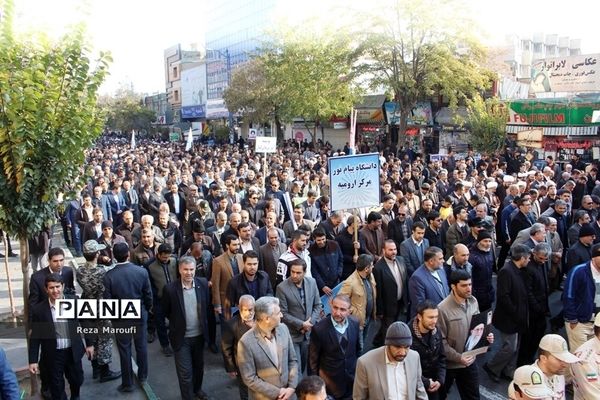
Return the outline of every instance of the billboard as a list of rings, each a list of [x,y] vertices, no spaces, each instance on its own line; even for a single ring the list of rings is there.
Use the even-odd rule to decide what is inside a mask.
[[[189,69],[184,69],[181,73],[181,93],[182,107],[187,107],[205,105],[207,101],[206,78],[206,67],[205,63]]]
[[[537,93],[544,92],[573,92],[600,91],[600,70],[599,66],[600,58],[600,54],[592,54],[590,55],[577,55],[565,57],[550,58],[534,61],[531,70],[531,82],[530,86],[533,92]]]
[[[417,102],[415,106],[408,115],[407,122],[408,126],[414,125],[421,126],[433,125],[433,116],[431,104],[432,103],[424,101],[422,102]],[[399,125],[400,119],[400,105],[395,102],[385,102],[384,107],[387,121],[389,125]]]

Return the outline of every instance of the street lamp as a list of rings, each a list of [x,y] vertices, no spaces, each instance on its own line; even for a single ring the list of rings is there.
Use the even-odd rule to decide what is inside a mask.
[[[220,56],[225,58],[226,62],[227,82],[227,86],[229,86],[231,79],[231,58],[228,48],[223,51],[216,49],[206,49],[207,51],[211,51],[219,54]],[[235,138],[235,131],[233,125],[233,115],[232,111],[228,109],[228,120],[230,132],[230,135]]]

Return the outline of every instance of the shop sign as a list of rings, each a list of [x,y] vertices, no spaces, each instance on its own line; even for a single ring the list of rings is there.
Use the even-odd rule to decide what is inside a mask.
[[[534,93],[547,92],[573,92],[596,91],[600,90],[600,54],[591,54],[587,55],[577,55],[565,57],[540,59],[534,62],[531,69],[531,82],[530,86]]]
[[[430,102],[422,101],[424,102],[417,102],[414,108],[412,109],[407,118],[407,125],[433,125],[433,116]],[[395,102],[385,102],[384,107],[387,121],[389,125],[399,125],[400,119],[400,105]]]
[[[600,125],[600,123],[592,123],[592,118],[594,110],[600,109],[600,101],[577,98],[569,99],[563,98],[553,99],[546,99],[524,100],[514,101],[509,104],[509,119],[508,124],[513,125],[556,126],[590,125],[595,124]]]
[[[554,138],[546,138],[544,142],[545,146],[554,148],[559,149],[588,149],[592,147],[593,143],[589,140],[581,141],[570,141],[562,140]]]

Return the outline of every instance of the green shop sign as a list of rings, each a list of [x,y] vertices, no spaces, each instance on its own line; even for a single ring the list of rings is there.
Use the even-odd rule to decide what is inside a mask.
[[[597,95],[592,97],[557,98],[547,99],[517,100],[509,103],[509,125],[553,126],[571,126],[594,125],[600,125],[599,123],[591,123],[592,119],[593,111],[600,110],[600,96]]]

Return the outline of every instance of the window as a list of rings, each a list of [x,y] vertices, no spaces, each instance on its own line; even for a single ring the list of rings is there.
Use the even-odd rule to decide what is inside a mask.
[[[180,101],[179,98],[179,92],[180,91],[176,90],[174,92],[174,102],[178,102]]]
[[[173,68],[173,78],[176,79],[178,78],[178,68],[179,67],[175,66]]]

